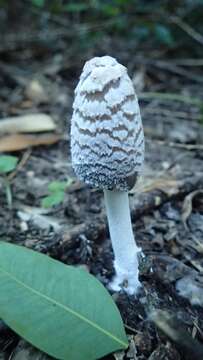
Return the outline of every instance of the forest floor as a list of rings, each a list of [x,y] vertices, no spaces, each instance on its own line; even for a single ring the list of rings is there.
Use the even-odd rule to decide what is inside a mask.
[[[120,310],[130,342],[130,348],[125,352],[109,355],[104,359],[137,359],[141,360],[203,359],[203,181],[203,117],[198,101],[203,99],[203,75],[202,68],[186,61],[167,59],[166,55],[152,57],[150,62],[143,51],[135,51],[136,55],[128,54],[128,49],[115,45],[114,52],[108,42],[100,51],[90,49],[85,55],[86,59],[96,54],[104,54],[108,52],[129,68],[139,98],[146,139],[146,152],[144,174],[130,194],[130,199],[133,227],[137,243],[142,247],[145,256],[140,258],[140,279],[143,286],[139,298],[120,293],[112,294]],[[8,208],[3,186],[0,192],[0,239],[25,246],[47,254],[67,264],[83,265],[106,285],[113,274],[112,260],[113,256],[108,232],[102,191],[92,189],[77,180],[71,167],[70,148],[70,122],[72,109],[73,93],[84,59],[82,55],[78,63],[62,46],[55,52],[35,44],[23,46],[13,42],[10,49],[5,41],[7,48],[1,44],[0,79],[0,109],[2,119],[13,116],[37,113],[48,113],[58,125],[53,145],[41,145],[8,153],[19,157],[20,164],[10,177],[12,186],[12,210]],[[40,360],[49,358],[21,339],[0,320],[0,359],[25,360]],[[70,177],[73,181],[67,189],[63,203],[49,209],[42,208],[41,199],[48,194],[47,187],[52,180],[65,180]]]

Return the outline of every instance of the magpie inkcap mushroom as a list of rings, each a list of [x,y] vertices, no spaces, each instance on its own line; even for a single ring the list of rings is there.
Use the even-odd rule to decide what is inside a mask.
[[[71,125],[71,144],[72,164],[78,178],[93,187],[103,189],[107,211],[110,232],[115,258],[114,262],[116,274],[111,285],[111,289],[118,290],[124,288],[129,293],[136,293],[139,286],[137,254],[139,250],[135,242],[132,230],[129,207],[128,192],[134,185],[141,170],[144,159],[144,136],[138,101],[132,82],[127,73],[127,69],[110,56],[94,57],[85,64],[78,84],[75,90],[75,95]]]

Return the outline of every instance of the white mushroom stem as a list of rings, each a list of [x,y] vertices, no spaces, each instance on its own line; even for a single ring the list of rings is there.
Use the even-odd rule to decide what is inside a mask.
[[[117,291],[123,289],[130,294],[136,294],[140,285],[138,277],[138,253],[140,249],[136,244],[133,233],[132,228],[129,205],[128,193],[124,191],[113,190],[113,191],[108,190],[104,190],[104,195],[107,212],[108,221],[111,240],[115,258],[114,263],[116,274],[110,286],[111,289]]]

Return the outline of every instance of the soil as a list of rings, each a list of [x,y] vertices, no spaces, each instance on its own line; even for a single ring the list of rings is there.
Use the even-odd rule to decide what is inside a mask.
[[[203,133],[201,109],[191,99],[203,99],[202,81],[203,77],[202,67],[189,67],[175,64],[175,60],[167,58],[167,54],[152,57],[151,63],[147,62],[143,50],[135,54],[116,43],[111,51],[111,43],[107,40],[105,50],[92,48],[85,55],[79,54],[81,60],[73,62],[69,52],[63,46],[56,50],[33,44],[11,49],[1,47],[2,60],[0,62],[0,98],[1,118],[29,113],[44,112],[50,114],[56,122],[60,140],[54,145],[35,147],[12,153],[23,160],[11,180],[13,197],[12,210],[8,208],[3,186],[0,193],[0,239],[25,246],[47,254],[67,264],[78,266],[83,265],[107,286],[114,273],[113,266],[113,254],[109,238],[102,191],[90,188],[77,180],[71,167],[70,148],[70,123],[74,88],[84,60],[94,55],[108,52],[129,68],[140,99],[140,103],[146,139],[146,153],[144,174],[130,194],[130,200],[133,225],[136,240],[143,250],[143,256],[140,256],[140,279],[143,286],[138,298],[121,293],[112,294],[120,310],[130,342],[130,348],[125,352],[109,355],[104,359],[137,359],[141,360],[170,359],[203,359],[203,260]],[[0,359],[22,360],[27,359],[45,359],[49,358],[21,339],[0,320]],[[41,200],[47,193],[47,185],[54,180],[64,180],[68,178],[74,179],[72,185],[67,189],[63,203],[48,210],[42,209]],[[33,80],[39,83],[44,96],[40,98],[30,90]],[[182,99],[175,98],[175,94],[180,94]],[[163,99],[157,93],[167,95]],[[164,66],[159,66],[160,58]],[[182,70],[177,74],[176,67]],[[28,218],[26,214],[33,215]]]

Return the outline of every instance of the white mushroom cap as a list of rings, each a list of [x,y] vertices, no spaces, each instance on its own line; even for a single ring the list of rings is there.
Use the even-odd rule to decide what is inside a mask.
[[[141,169],[144,158],[144,137],[138,101],[131,81],[127,73],[127,69],[113,58],[109,56],[96,57],[87,62],[84,67],[78,84],[75,90],[75,98],[73,106],[73,113],[71,127],[71,145],[72,161],[73,167],[78,177],[85,182],[95,187],[112,190],[113,189],[126,191],[132,188]]]

